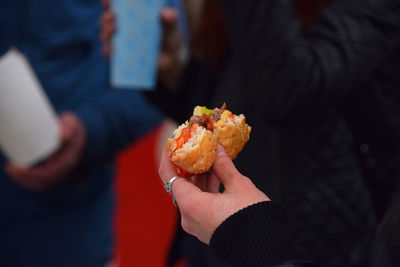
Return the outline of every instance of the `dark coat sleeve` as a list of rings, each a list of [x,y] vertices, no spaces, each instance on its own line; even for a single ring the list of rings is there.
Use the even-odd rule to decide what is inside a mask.
[[[244,209],[231,216],[218,227],[212,236],[210,243],[211,250],[219,257],[234,266],[274,266],[282,263],[287,260],[287,253],[285,243],[286,239],[284,233],[287,222],[286,210],[280,204],[273,202],[263,202],[251,206]]]
[[[148,133],[162,122],[164,115],[160,111],[149,104],[141,92],[130,90],[115,90],[99,95],[83,105],[75,111],[83,122],[87,130],[88,140],[84,156],[83,163],[84,167],[89,167],[103,163],[112,160],[117,152],[127,147],[141,137]]]
[[[308,261],[294,260],[296,261],[289,261],[290,257],[289,248],[289,239],[286,235],[286,231],[288,224],[286,209],[279,203],[269,201],[255,204],[239,211],[228,218],[219,226],[213,234],[210,243],[211,250],[221,259],[233,266],[248,267],[266,267],[270,266],[283,267],[314,267],[317,266]]]
[[[389,54],[399,43],[400,29],[400,0],[335,0],[323,10],[311,28],[303,30],[292,6],[290,0],[222,0],[230,33],[234,55],[240,58],[242,74],[245,82],[246,100],[258,107],[271,119],[278,121],[306,111],[315,112],[333,98],[339,96],[358,86],[386,61]]]

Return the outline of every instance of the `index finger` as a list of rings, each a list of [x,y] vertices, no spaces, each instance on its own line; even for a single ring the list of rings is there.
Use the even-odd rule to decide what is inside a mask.
[[[173,167],[171,161],[170,163],[169,154],[167,148],[167,146],[164,146],[161,157],[160,162],[159,171],[159,175],[161,179],[164,183],[168,182],[172,177],[177,176],[177,173]]]

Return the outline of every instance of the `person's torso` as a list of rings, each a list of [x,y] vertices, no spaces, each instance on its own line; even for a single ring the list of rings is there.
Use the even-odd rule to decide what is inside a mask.
[[[27,56],[47,95],[57,111],[74,108],[101,90],[108,90],[107,81],[108,75],[107,62],[100,57],[99,28],[99,17],[102,11],[100,1],[94,0],[59,0],[55,1],[39,0],[5,0],[0,2],[0,54],[4,53],[11,47],[16,47]]]
[[[77,179],[80,174],[75,174],[70,177],[71,181],[39,194],[35,194],[17,185],[5,173],[3,167],[0,167],[0,235],[4,237],[0,242],[0,254],[5,262],[10,261],[11,266],[92,266],[94,260],[107,260],[111,254],[112,236],[111,230],[112,200],[112,165],[107,165],[86,171],[81,180]],[[102,11],[101,0],[3,0],[0,3],[0,55],[4,54],[12,47],[16,47],[27,57],[57,113],[78,108],[95,96],[109,90],[108,81],[108,63],[101,57],[99,37],[99,19]],[[6,159],[0,153],[0,165],[4,166]]]

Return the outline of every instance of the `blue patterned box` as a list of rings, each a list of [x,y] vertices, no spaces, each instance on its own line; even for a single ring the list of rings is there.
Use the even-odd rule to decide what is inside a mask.
[[[117,18],[116,23],[117,30],[113,40],[113,53],[111,57],[111,85],[116,88],[149,90],[153,89],[156,83],[157,63],[159,53],[161,33],[161,28],[159,12],[166,4],[166,0],[112,0],[112,6]]]

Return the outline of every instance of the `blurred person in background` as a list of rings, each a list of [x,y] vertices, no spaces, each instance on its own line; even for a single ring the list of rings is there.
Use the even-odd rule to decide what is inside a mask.
[[[244,86],[241,95],[244,103],[251,102],[259,114],[279,126],[284,169],[283,174],[283,201],[289,207],[292,218],[289,230],[293,238],[295,251],[298,256],[308,258],[327,266],[363,266],[362,260],[375,233],[376,221],[380,221],[395,195],[399,174],[400,93],[398,89],[400,82],[400,2],[395,0],[341,1],[332,1],[317,15],[316,19],[309,28],[302,28],[290,1],[248,1],[244,4],[238,1],[222,1],[230,34],[233,53],[238,59]]]
[[[161,83],[159,95],[153,96],[161,107],[179,121],[186,120],[193,107],[199,104],[214,107],[226,101],[230,109],[245,114],[254,130],[248,144],[236,161],[238,168],[249,176],[261,190],[274,199],[280,199],[289,206],[292,218],[289,230],[297,257],[312,259],[327,266],[356,266],[360,264],[374,235],[376,222],[381,219],[394,193],[398,169],[396,164],[400,149],[398,140],[399,96],[397,88],[399,84],[398,27],[398,2],[392,0],[359,2],[355,1],[333,1],[316,16],[316,20],[311,23],[310,16],[324,1],[306,2],[286,1],[204,1],[196,20],[199,24],[192,28],[191,59],[179,75],[181,79],[172,90]],[[296,8],[309,25],[304,28],[295,13]]]
[[[114,210],[113,192],[114,154],[151,130],[162,121],[163,115],[146,102],[145,98],[136,91],[119,91],[110,89],[108,63],[102,58],[98,24],[102,9],[100,1],[68,0],[44,1],[25,1],[5,0],[0,2],[0,54],[6,53],[10,47],[16,47],[28,58],[48,97],[59,115],[62,145],[59,150],[41,163],[31,168],[23,168],[13,165],[0,154],[0,254],[2,266],[84,266],[103,267],[111,260],[113,245],[112,219]]]

